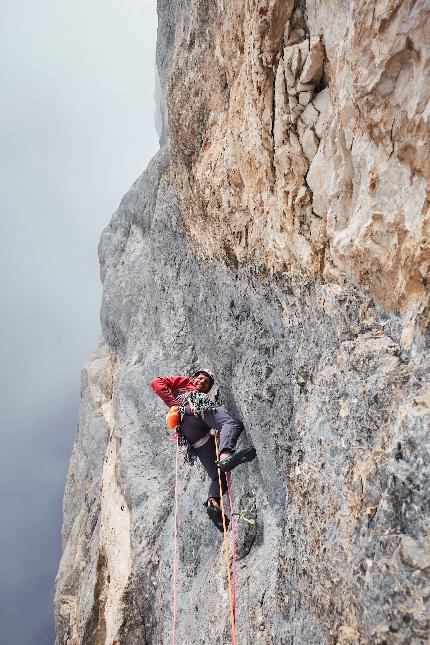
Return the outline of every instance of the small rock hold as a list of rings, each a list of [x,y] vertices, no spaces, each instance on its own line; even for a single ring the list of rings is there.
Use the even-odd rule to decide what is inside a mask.
[[[301,67],[303,67],[305,61],[309,53],[310,47],[309,41],[307,38],[298,44],[298,48],[300,49],[301,55]]]
[[[287,87],[289,89],[293,88],[295,83],[295,78],[291,70],[288,65],[289,64],[285,64],[285,70],[284,70]]]
[[[287,45],[291,45],[299,43],[303,38],[305,34],[303,30],[301,29],[297,29],[299,30],[293,30],[290,34],[286,43]]]
[[[313,83],[318,84],[323,74],[324,60],[324,45],[318,40],[311,44],[311,46],[309,54],[304,65],[300,79],[300,83]]]
[[[306,129],[306,126],[301,119],[302,118],[298,118],[297,121],[296,126],[299,137],[300,140],[302,136],[303,136]]]
[[[244,187],[244,183],[241,175],[239,171],[237,170],[236,170],[231,173],[230,179],[232,184],[237,188],[242,188]]]
[[[339,414],[340,417],[343,418],[348,417],[350,413],[350,406],[348,401],[343,401],[341,404]]]
[[[330,101],[330,97],[329,88],[326,88],[320,92],[315,96],[313,100],[313,104],[320,113],[327,110]]]
[[[319,141],[312,129],[307,128],[304,133],[300,140],[303,150],[307,158],[310,160],[315,156],[319,145]]]
[[[304,107],[300,105],[296,105],[291,111],[291,121],[294,123],[296,120],[302,113],[304,109]]]
[[[307,106],[309,103],[311,99],[312,94],[311,91],[308,91],[304,92],[300,92],[299,97],[299,103],[304,106]]]
[[[300,70],[301,62],[301,53],[299,48],[295,48],[293,54],[291,61],[291,70],[295,78],[296,78]]]
[[[300,205],[299,204],[303,205],[309,202],[309,194],[307,188],[303,185],[300,187],[294,202],[296,205]],[[300,377],[297,379],[298,383],[305,383],[305,381]]]
[[[391,632],[398,632],[400,629],[400,624],[398,621],[394,621],[390,623],[389,628]]]
[[[256,30],[257,33],[260,34],[265,33],[267,30],[269,26],[269,24],[266,19],[265,21],[264,19],[257,23]]]
[[[423,543],[421,544],[416,540],[410,536],[404,535],[401,541],[401,555],[404,562],[408,565],[414,568],[425,569],[430,567],[430,543]]]
[[[290,112],[297,104],[298,106],[298,101],[296,97],[294,96],[289,96],[289,104]]]
[[[271,374],[273,370],[270,366],[265,366],[262,371],[262,374],[263,378],[268,378]]]
[[[302,117],[301,117],[304,123],[309,127],[313,127],[317,120],[319,115],[318,111],[315,108],[312,103],[309,103],[303,113]]]
[[[367,509],[366,513],[368,517],[369,517],[373,516],[376,512],[377,508],[377,506],[369,506]]]
[[[299,82],[297,87],[300,92],[312,91],[314,88],[314,84],[310,83],[303,83]]]

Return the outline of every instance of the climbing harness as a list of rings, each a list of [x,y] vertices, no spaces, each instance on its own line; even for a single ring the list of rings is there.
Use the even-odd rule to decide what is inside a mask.
[[[231,517],[232,523],[232,547],[234,567],[233,570],[233,587],[232,584],[230,570],[230,563],[225,516],[221,478],[221,472],[219,468],[217,468],[218,474],[220,498],[220,502],[223,522],[224,548],[225,555],[228,586],[230,606],[230,614],[232,634],[232,645],[236,645],[235,605],[235,591],[236,573],[235,562],[236,564],[234,537],[234,516]],[[215,441],[217,461],[219,461],[219,448],[217,436],[215,433]],[[229,484],[226,473],[227,486],[229,489]],[[232,503],[231,499],[229,494],[230,508]]]
[[[209,431],[206,435],[194,443],[192,445],[193,449],[197,449],[203,446],[207,443],[210,438],[211,435]]]
[[[186,407],[189,406],[195,416],[200,416],[204,419],[205,412],[214,410],[216,406],[215,402],[210,398],[207,394],[195,391],[190,391],[184,395],[179,407],[179,414],[177,426],[175,426],[176,434],[180,434],[178,439],[180,447],[184,449],[184,460],[191,465],[195,463],[197,459],[196,449],[204,445],[209,439],[210,433],[198,441],[192,444],[188,441],[180,431],[180,425],[186,413]],[[170,411],[167,416],[169,418]]]

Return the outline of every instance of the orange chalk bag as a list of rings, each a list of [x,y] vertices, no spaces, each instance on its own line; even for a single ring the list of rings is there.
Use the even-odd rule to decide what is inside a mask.
[[[171,430],[174,429],[180,425],[181,420],[180,407],[175,405],[170,408],[166,416],[166,424],[167,428]]]

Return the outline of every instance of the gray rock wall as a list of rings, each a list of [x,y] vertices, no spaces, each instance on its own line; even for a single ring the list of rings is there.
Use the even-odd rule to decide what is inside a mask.
[[[212,12],[227,12],[247,26],[239,3],[178,2],[159,2],[158,64],[168,117],[161,150],[124,198],[102,237],[99,250],[103,288],[101,345],[83,371],[81,415],[66,488],[63,526],[64,550],[56,585],[57,643],[140,645],[171,642],[172,546],[175,449],[164,428],[165,407],[148,388],[153,376],[189,372],[202,363],[215,371],[221,398],[246,424],[240,445],[254,445],[258,459],[233,473],[233,494],[238,510],[247,508],[256,524],[238,521],[237,642],[249,645],[272,643],[423,643],[429,641],[430,555],[429,511],[430,445],[429,439],[430,385],[425,303],[421,298],[415,317],[378,301],[374,292],[347,271],[316,272],[296,263],[271,264],[269,247],[265,246],[266,261],[251,237],[240,242],[246,253],[242,255],[226,243],[231,232],[225,220],[238,221],[240,214],[226,202],[216,231],[210,214],[196,211],[202,174],[192,161],[185,184],[176,124],[174,68],[182,60],[190,81],[184,35],[194,58],[214,50],[213,33],[224,44],[230,35],[225,22],[213,23]],[[177,644],[230,643],[228,600],[221,535],[209,524],[204,507],[208,482],[201,466],[180,465]],[[247,7],[271,25],[268,38],[276,39],[280,21],[283,30],[293,7],[281,11],[276,2]],[[306,5],[289,21],[300,31]],[[217,172],[206,176],[207,188],[217,191]],[[307,3],[308,13],[317,21],[315,3]],[[194,69],[196,90],[204,82]],[[183,142],[189,152],[196,141]]]

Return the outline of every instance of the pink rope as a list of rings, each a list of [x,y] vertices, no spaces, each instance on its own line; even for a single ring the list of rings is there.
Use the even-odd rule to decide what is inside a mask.
[[[178,437],[176,434],[176,453],[175,476],[175,501],[174,524],[174,543],[173,566],[173,601],[172,624],[172,645],[176,645],[176,580],[177,558],[177,537],[178,515],[178,475],[179,453],[179,446]]]
[[[232,585],[233,607],[233,613],[235,618],[236,608],[236,559],[235,536],[235,532],[234,507],[233,500],[231,492],[230,473],[226,472],[225,474],[226,478],[228,496],[229,500],[230,512],[231,532],[232,552]]]

